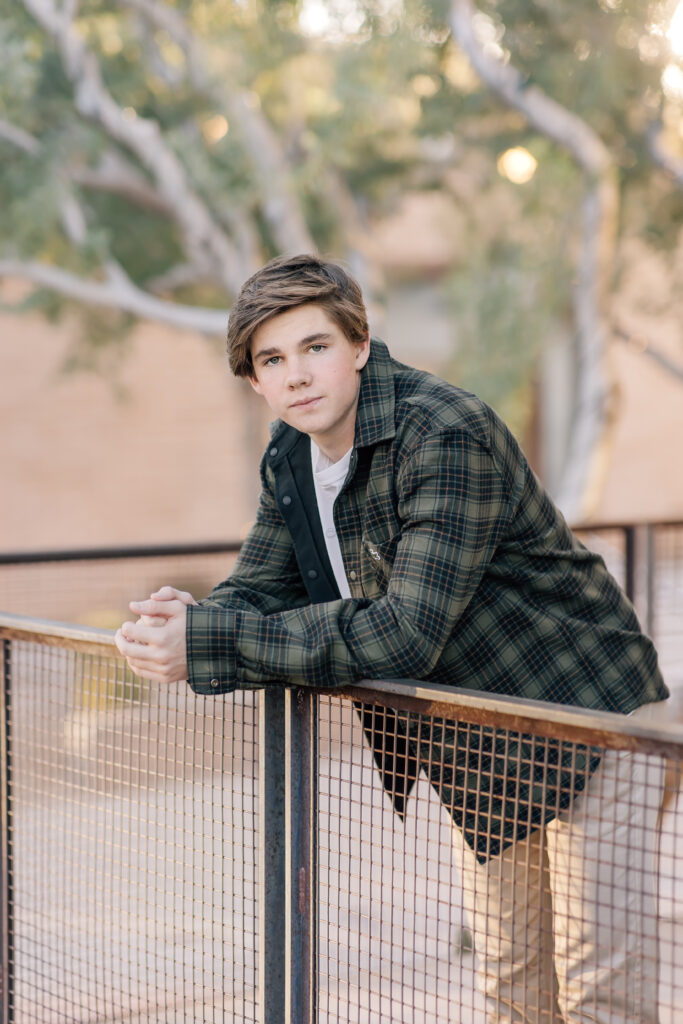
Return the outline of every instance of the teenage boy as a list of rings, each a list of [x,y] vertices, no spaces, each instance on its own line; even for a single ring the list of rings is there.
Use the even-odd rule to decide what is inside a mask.
[[[200,603],[169,586],[130,607],[141,617],[120,627],[116,643],[135,673],[161,683],[187,679],[195,692],[208,695],[278,683],[330,688],[369,678],[415,678],[493,693],[629,714],[658,715],[667,696],[651,641],[641,633],[635,614],[600,559],[580,545],[528,466],[516,441],[494,412],[472,394],[393,360],[382,342],[370,339],[360,287],[340,266],[310,255],[273,260],[246,282],[231,313],[227,339],[231,370],[248,380],[278,418],[261,464],[262,493],[256,519],[231,576]],[[626,753],[605,752],[508,736],[506,750],[488,733],[466,746],[458,726],[407,736],[404,717],[387,711],[384,717],[364,718],[365,733],[399,814],[412,782],[397,778],[424,768],[454,818],[457,854],[491,1021],[656,1021],[655,835],[661,772]]]

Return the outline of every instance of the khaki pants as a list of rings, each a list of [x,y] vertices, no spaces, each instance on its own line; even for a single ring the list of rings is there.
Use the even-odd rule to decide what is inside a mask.
[[[454,844],[463,884],[464,902],[472,928],[480,985],[486,996],[488,1022],[524,1022],[530,1024],[569,1022],[653,1024],[657,1022],[657,967],[656,882],[657,821],[664,774],[663,759],[628,752],[607,750],[586,789],[559,817],[483,865],[478,862],[458,831]],[[638,709],[633,716],[654,722],[666,718],[666,701]]]

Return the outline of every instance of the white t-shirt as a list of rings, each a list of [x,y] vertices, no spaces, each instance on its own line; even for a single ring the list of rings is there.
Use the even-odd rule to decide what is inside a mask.
[[[333,514],[334,502],[342,487],[348,473],[352,449],[351,447],[339,461],[332,463],[311,438],[311,456],[314,485],[320,519],[328,554],[334,575],[342,598],[350,598],[351,594],[343,563],[339,541],[334,523]]]

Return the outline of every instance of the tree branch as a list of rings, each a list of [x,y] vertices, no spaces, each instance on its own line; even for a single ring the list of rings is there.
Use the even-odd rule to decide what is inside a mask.
[[[207,72],[210,65],[203,43],[196,35],[179,12],[158,0],[118,0],[125,6],[132,8],[156,27],[165,31],[185,53],[189,74],[195,89],[224,111],[229,122],[237,127],[251,164],[251,170],[263,198],[263,215],[281,251],[302,252],[315,250],[315,245],[308,229],[296,194],[291,184],[291,169],[273,130],[260,108],[257,95],[242,90],[230,88],[224,81],[212,80]]]
[[[630,333],[620,326],[616,326],[613,331],[619,340],[628,344],[638,353],[648,358],[654,362],[669,375],[679,382],[683,384],[683,365],[676,362],[644,336],[634,333]]]
[[[60,182],[63,192],[60,202],[60,214],[63,227],[68,238],[78,245],[83,244],[87,235],[87,222],[83,211],[74,195],[67,177],[63,173],[60,177]],[[5,120],[0,120],[0,136],[9,141],[23,152],[32,157],[37,157],[40,152],[41,142],[29,133]]]
[[[40,143],[35,137],[21,128],[11,123],[4,119],[0,119],[0,137],[13,144],[13,145],[29,155],[36,155],[40,148]]]
[[[172,291],[176,288],[198,283],[200,279],[196,269],[190,265],[182,264],[173,267],[156,277],[145,282],[145,291],[155,294],[162,294],[166,292]]]
[[[523,77],[515,67],[491,56],[477,38],[474,22],[475,8],[470,0],[451,0],[451,23],[453,34],[484,82],[501,100],[521,113],[529,124],[542,134],[567,150],[585,174],[587,183],[582,208],[582,237],[574,297],[577,367],[576,396],[569,453],[558,495],[558,502],[570,519],[577,520],[586,517],[585,505],[595,487],[599,445],[605,436],[610,414],[608,398],[611,390],[605,366],[606,328],[607,316],[605,307],[611,288],[619,199],[617,177],[611,156],[605,144],[585,121],[546,95],[536,86],[525,86]]]
[[[98,306],[124,311],[141,318],[169,325],[181,329],[196,331],[210,335],[225,335],[228,318],[228,311],[176,304],[158,299],[137,288],[125,275],[117,275],[113,267],[108,267],[109,275],[105,283],[84,279],[63,269],[37,262],[26,262],[10,260],[0,260],[0,278],[9,277],[27,280],[85,305]]]
[[[76,106],[81,115],[99,124],[110,137],[134,153],[142,165],[148,168],[155,179],[160,195],[167,203],[182,233],[191,263],[204,267],[208,276],[213,276],[230,292],[236,293],[243,279],[243,269],[232,243],[215,222],[210,212],[191,187],[181,162],[165,143],[158,123],[152,119],[126,115],[105,87],[97,61],[73,26],[55,6],[53,0],[22,0],[27,9],[54,40],[59,50],[64,69],[73,86]]]
[[[149,182],[143,174],[120,154],[114,150],[109,150],[102,155],[96,167],[73,165],[68,172],[71,179],[77,184],[88,189],[120,195],[140,207],[161,213],[172,213],[169,204]]]
[[[683,161],[677,160],[666,148],[663,142],[663,130],[661,124],[652,124],[647,127],[646,137],[648,152],[655,163],[668,174],[679,187],[683,187]]]
[[[609,152],[602,141],[586,122],[546,95],[536,86],[526,86],[523,75],[513,66],[491,56],[478,40],[474,23],[475,7],[470,0],[452,0],[451,13],[451,24],[454,35],[485,84],[510,106],[522,113],[526,121],[544,135],[570,151],[577,162],[589,175],[599,176],[613,164]]]
[[[163,212],[169,213],[169,206],[149,183],[142,173],[114,150],[103,153],[97,168],[80,165],[71,167],[66,173],[69,179],[78,185],[95,190],[119,194],[141,206]],[[41,141],[23,129],[4,119],[0,119],[0,138],[4,139],[28,155],[37,157],[41,147]]]

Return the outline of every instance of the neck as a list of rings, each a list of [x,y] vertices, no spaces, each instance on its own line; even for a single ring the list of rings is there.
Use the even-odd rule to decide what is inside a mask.
[[[353,445],[354,436],[352,432],[349,437],[345,439],[340,439],[337,443],[337,439],[331,444],[322,439],[311,436],[320,451],[331,463],[335,463],[342,459]]]

